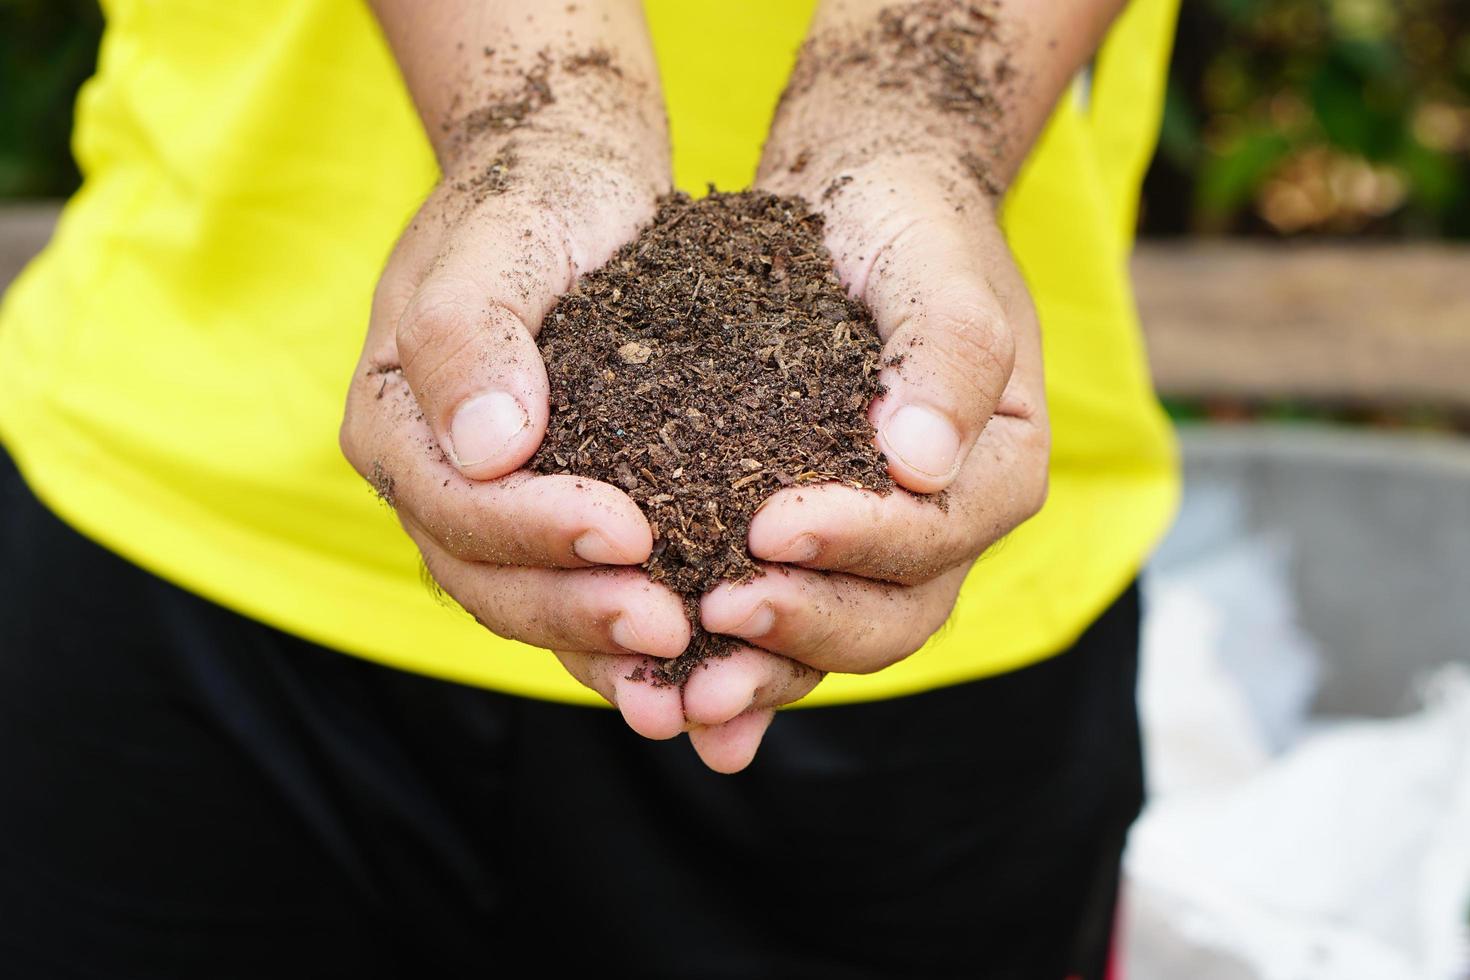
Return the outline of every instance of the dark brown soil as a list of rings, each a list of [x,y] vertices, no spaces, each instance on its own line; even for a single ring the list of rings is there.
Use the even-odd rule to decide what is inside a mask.
[[[802,200],[749,191],[694,200],[681,194],[664,197],[652,224],[603,268],[586,276],[547,316],[539,340],[549,376],[552,408],[549,432],[529,467],[537,472],[583,475],[621,487],[640,505],[654,529],[655,547],[645,570],[684,598],[696,633],[686,654],[650,672],[653,683],[680,684],[704,659],[729,653],[733,640],[709,635],[698,627],[697,598],[722,581],[744,581],[760,572],[745,548],[750,519],[762,501],[781,487],[836,481],[885,493],[893,489],[866,415],[867,404],[882,391],[877,379],[881,344],[868,309],[847,295],[822,244],[822,221]]]

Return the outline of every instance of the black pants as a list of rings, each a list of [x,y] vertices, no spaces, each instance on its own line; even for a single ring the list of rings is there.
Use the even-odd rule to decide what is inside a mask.
[[[1139,608],[1131,590],[1066,654],[1008,676],[875,704],[788,712],[776,720],[754,765],[734,778],[706,772],[684,740],[654,744],[628,732],[614,712],[554,705],[427,679],[326,650],[213,605],[141,571],[75,533],[41,507],[0,453],[0,977],[19,978],[404,978],[521,976],[567,969],[612,975],[700,977],[1100,977],[1107,950],[1123,836],[1141,801],[1141,766],[1134,697]]]

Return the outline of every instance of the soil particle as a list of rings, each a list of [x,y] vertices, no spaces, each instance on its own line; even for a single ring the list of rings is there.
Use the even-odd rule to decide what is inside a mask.
[[[513,142],[508,142],[502,152],[480,168],[473,176],[457,182],[454,188],[475,204],[483,203],[487,198],[504,193],[512,184],[512,172],[517,162]]]
[[[916,4],[890,7],[879,13],[880,43],[892,53],[893,67],[904,69],[902,74],[893,73],[892,82],[920,79],[932,104],[948,113],[964,116],[968,121],[987,128],[993,123],[1001,106],[996,95],[1013,72],[999,36],[997,2],[955,3],[946,0],[928,0]]]
[[[396,508],[396,482],[393,476],[388,473],[380,460],[373,460],[370,483],[374,492],[380,500],[391,508]]]
[[[852,175],[841,175],[831,181],[822,193],[822,198],[823,202],[830,202],[845,187],[853,181]]]
[[[996,198],[1003,194],[1005,189],[993,175],[991,166],[977,155],[972,153],[961,154],[960,161],[961,165],[974,179],[989,197]]]
[[[682,194],[663,197],[652,224],[603,268],[586,276],[547,315],[539,339],[550,383],[551,417],[545,439],[529,466],[535,472],[583,475],[623,488],[645,512],[656,540],[646,571],[682,597],[696,629],[687,653],[648,672],[653,683],[679,684],[707,657],[727,655],[734,641],[705,633],[698,625],[697,599],[719,582],[741,582],[761,573],[745,549],[750,519],[762,501],[781,487],[837,481],[887,494],[893,488],[865,411],[882,389],[877,379],[881,344],[867,307],[847,295],[822,244],[822,220],[799,199],[751,191],[734,194],[715,193],[697,202]]]
[[[555,101],[549,78],[553,62],[551,54],[544,50],[537,55],[535,63],[521,75],[519,87],[508,93],[491,98],[456,122],[449,125],[459,127],[462,139],[472,139],[491,132],[506,132],[523,126],[532,115]]]
[[[570,74],[575,75],[590,71],[603,71],[619,77],[623,74],[621,69],[616,63],[611,52],[607,48],[598,47],[569,56],[563,61],[563,68]]]

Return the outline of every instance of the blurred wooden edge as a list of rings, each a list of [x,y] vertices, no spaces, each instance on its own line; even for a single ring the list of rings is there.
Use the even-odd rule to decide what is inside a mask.
[[[39,201],[35,202],[7,202],[0,206],[0,291],[5,290],[30,259],[42,249],[51,236],[60,208],[59,202]]]
[[[1154,376],[1161,395],[1181,399],[1298,400],[1328,404],[1433,406],[1470,411],[1470,247],[1445,244],[1283,244],[1248,241],[1152,240],[1139,244],[1131,267]],[[59,208],[52,202],[0,205],[0,290],[48,240]]]
[[[1139,245],[1131,265],[1152,368],[1161,395],[1182,399],[1299,400],[1313,403],[1470,409],[1470,246],[1430,243],[1337,243],[1287,244],[1246,241],[1152,240]]]

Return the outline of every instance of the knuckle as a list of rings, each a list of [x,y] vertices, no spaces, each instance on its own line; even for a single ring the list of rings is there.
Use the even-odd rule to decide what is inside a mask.
[[[1006,322],[1000,314],[972,309],[967,311],[947,311],[931,315],[930,332],[944,362],[944,368],[960,381],[985,392],[991,400],[997,400],[1012,372],[1015,356],[1015,342]]]
[[[801,640],[801,661],[810,667],[823,671],[858,673],[863,671],[855,669],[854,645],[844,635],[835,616],[808,600],[803,603],[803,613],[800,617],[805,626]]]
[[[883,567],[889,563],[891,545],[881,530],[889,525],[883,499],[874,494],[865,492],[859,495],[861,518],[841,528],[834,528],[831,537],[841,535],[846,538],[840,569],[860,576],[864,571]]]
[[[396,337],[405,367],[425,350],[439,345],[446,334],[452,334],[458,325],[466,319],[467,308],[446,286],[426,283],[409,301],[399,319],[396,328]]]
[[[457,298],[445,296],[439,290],[419,294],[405,311],[397,326],[396,339],[403,369],[415,382],[416,390],[432,389],[440,376],[466,348],[474,344],[481,333],[479,322],[473,311]]]
[[[1050,437],[1049,427],[1041,426],[1031,426],[1023,437],[1022,454],[1023,472],[1020,503],[1022,512],[1022,520],[1028,519],[1040,511],[1048,498],[1050,484],[1049,477]]]
[[[1043,508],[1049,497],[1049,478],[1044,475],[1038,482],[1038,486],[1033,499],[1032,506],[1029,516],[1033,516]]]
[[[593,653],[607,649],[610,628],[625,607],[622,602],[626,595],[624,582],[615,579],[594,586],[592,577],[559,569],[519,567],[513,575],[520,586],[505,595],[506,603],[514,605],[525,621],[526,642],[547,648]]]
[[[900,653],[890,662],[896,662],[909,657],[921,651],[927,643],[943,630],[948,620],[951,610],[946,608],[938,617],[937,621],[931,620],[924,623],[916,623],[915,627],[900,646]]]
[[[1022,520],[1028,519],[1038,514],[1047,501],[1049,494],[1049,477],[1048,472],[1044,469],[1029,481],[1022,502]]]
[[[357,414],[351,406],[348,406],[338,430],[338,445],[343,456],[361,476],[366,476],[363,463],[362,442],[359,430],[360,426]]]

